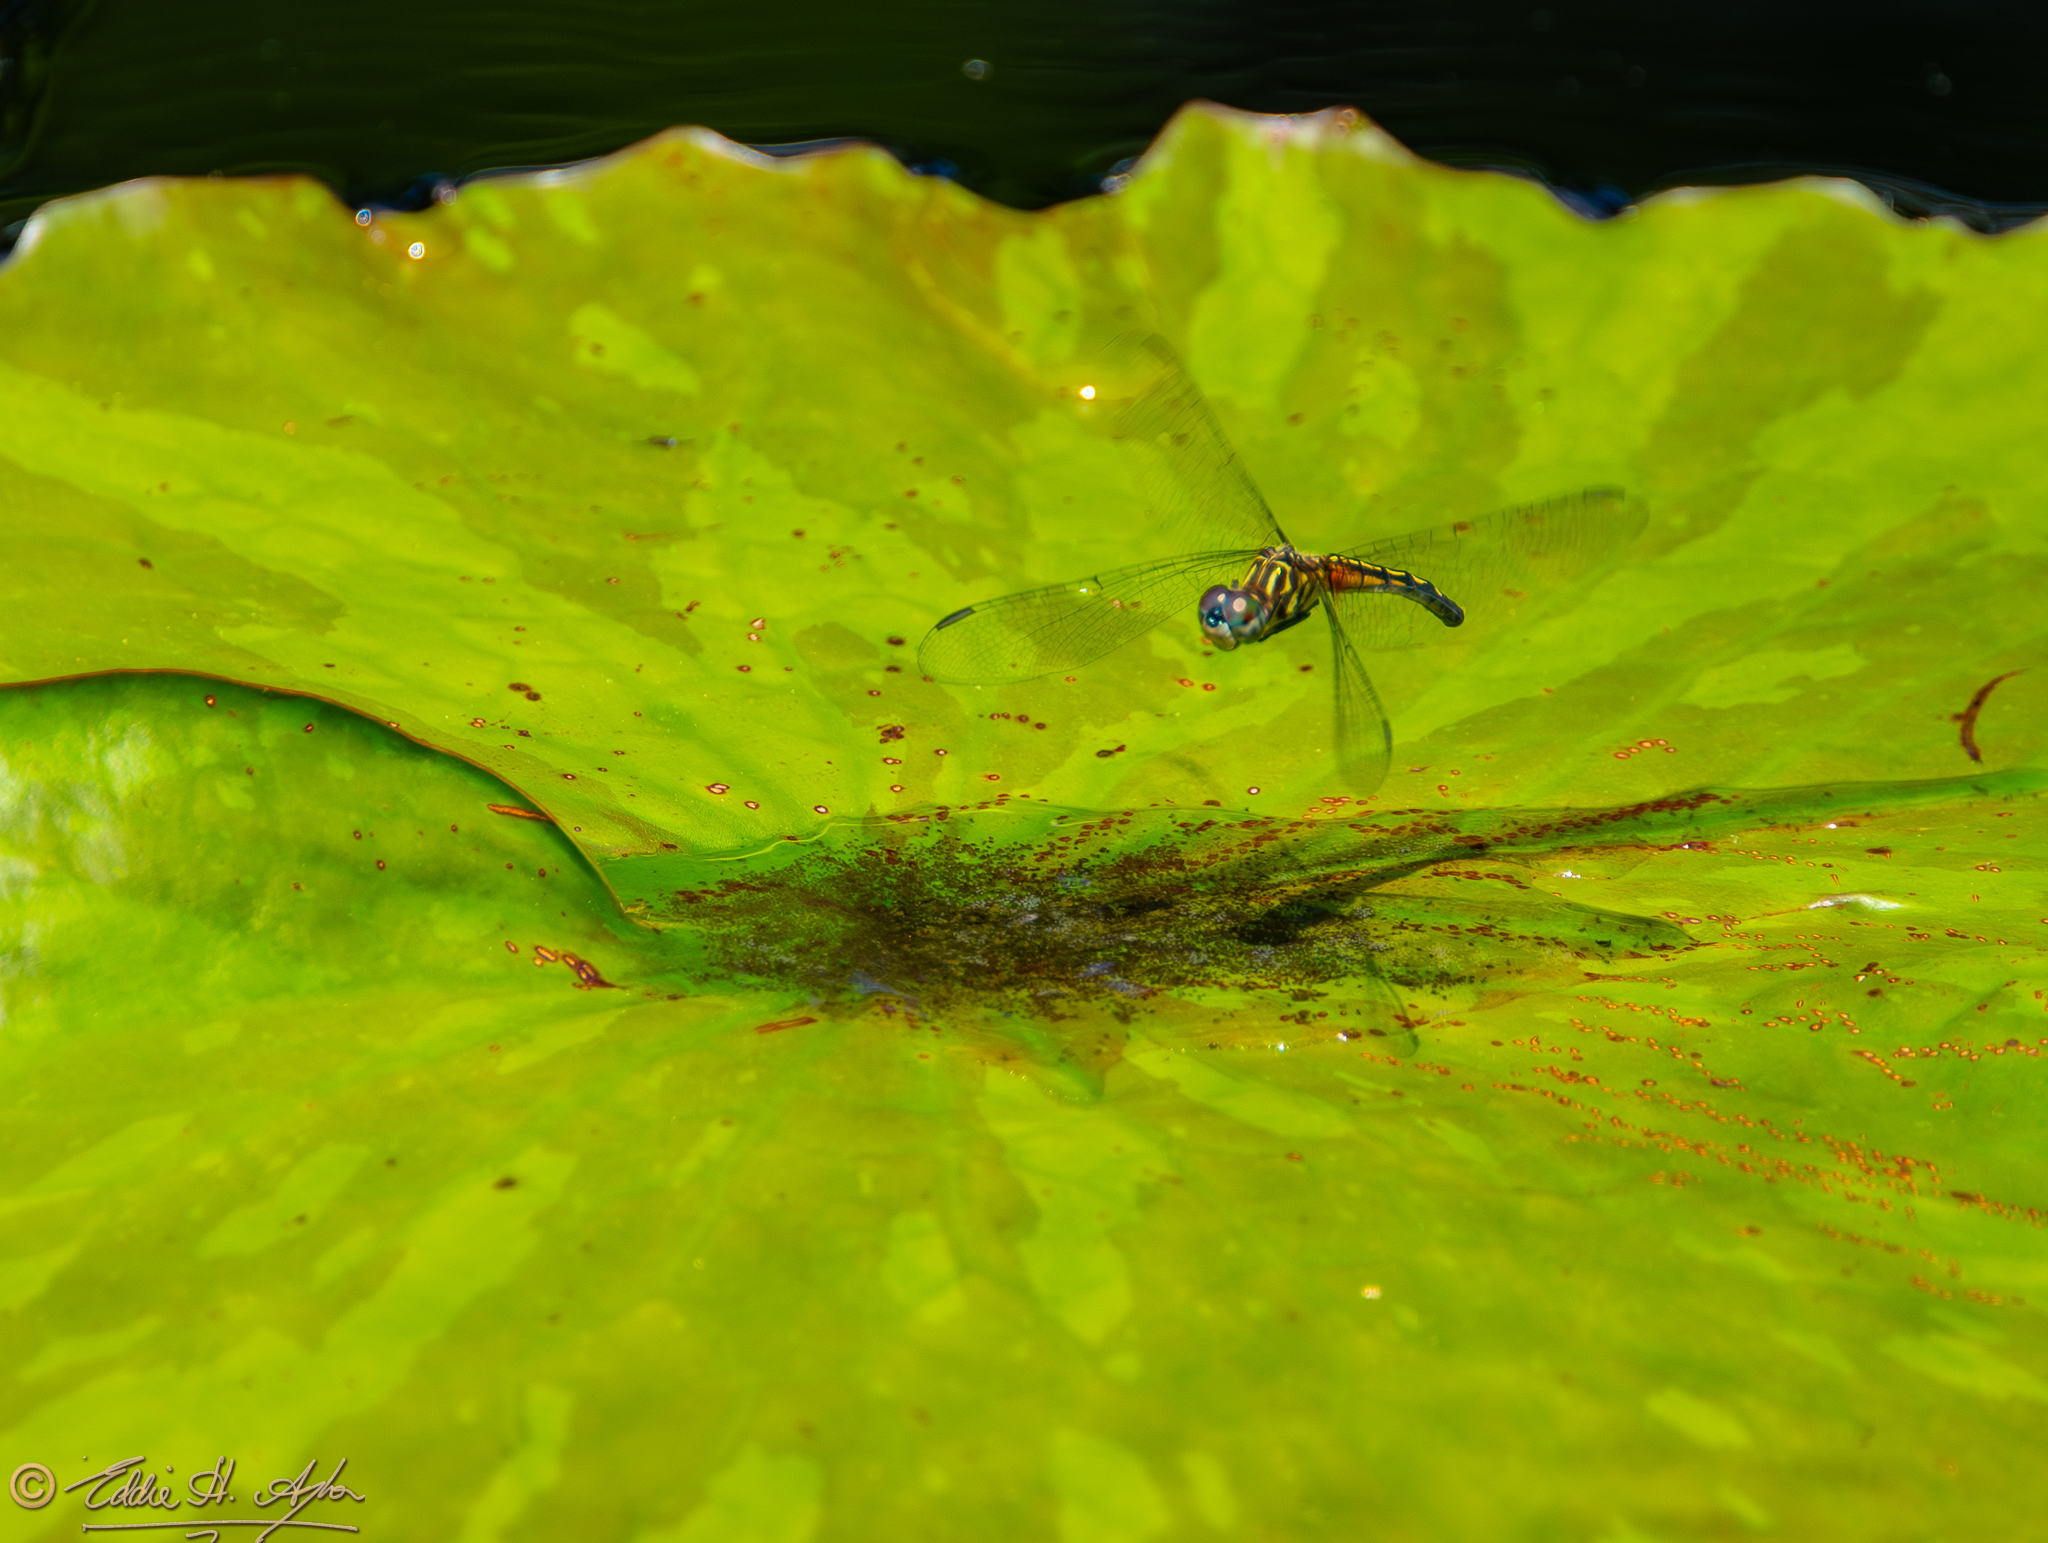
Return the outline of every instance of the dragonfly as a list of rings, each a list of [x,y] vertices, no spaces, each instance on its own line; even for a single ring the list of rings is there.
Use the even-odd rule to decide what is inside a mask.
[[[1111,435],[1144,457],[1143,485],[1162,547],[1178,554],[969,605],[940,619],[921,642],[917,663],[924,675],[948,684],[1003,684],[1069,673],[1123,647],[1175,616],[1192,618],[1208,646],[1224,653],[1276,638],[1319,613],[1326,619],[1332,652],[1332,755],[1347,792],[1363,798],[1380,786],[1392,762],[1392,725],[1360,657],[1362,650],[1408,648],[1469,624],[1489,628],[1581,580],[1590,569],[1620,554],[1642,525],[1641,514],[1618,488],[1600,486],[1327,554],[1295,548],[1170,345],[1153,336],[1139,343],[1137,392],[1120,402],[1089,403],[1112,414]]]

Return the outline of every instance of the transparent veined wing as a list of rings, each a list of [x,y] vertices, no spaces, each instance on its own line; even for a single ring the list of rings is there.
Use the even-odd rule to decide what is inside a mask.
[[[1115,420],[1114,437],[1144,456],[1143,481],[1157,534],[1163,550],[1269,547],[1286,541],[1281,527],[1217,421],[1208,403],[1164,338],[1154,335],[1136,340],[1121,340],[1105,352],[1105,364],[1128,372],[1141,384],[1136,396],[1124,405]]]
[[[1493,627],[1584,579],[1586,575],[1619,558],[1642,527],[1645,512],[1616,488],[1596,487],[1540,502],[1507,508],[1479,517],[1375,542],[1340,555],[1411,573],[1428,581],[1465,611],[1465,626]],[[1353,644],[1363,649],[1398,649],[1452,636],[1450,629],[1422,606],[1388,592],[1350,591],[1334,596]]]
[[[1340,609],[1326,603],[1321,608],[1327,616],[1332,647],[1334,764],[1331,785],[1359,799],[1372,795],[1384,781],[1390,767],[1392,742],[1390,721],[1348,633],[1349,608]]]
[[[942,683],[987,684],[1026,680],[1074,669],[1121,647],[1166,620],[1178,617],[1195,626],[1200,595],[1213,584],[1238,582],[1257,553],[1248,551],[1218,551],[1190,554],[1115,570],[1064,584],[1017,593],[964,608],[939,621],[919,644],[919,671]]]

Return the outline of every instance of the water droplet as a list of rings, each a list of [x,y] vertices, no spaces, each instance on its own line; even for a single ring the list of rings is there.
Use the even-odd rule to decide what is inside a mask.
[[[408,246],[408,256],[415,260],[423,259],[425,252],[424,243],[415,241]]]

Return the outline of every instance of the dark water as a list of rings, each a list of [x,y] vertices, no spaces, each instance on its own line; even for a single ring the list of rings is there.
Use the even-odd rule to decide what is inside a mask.
[[[241,0],[0,0],[0,242],[43,200],[147,174],[310,172],[351,203],[421,206],[440,182],[498,168],[558,164],[612,151],[672,124],[696,123],[762,147],[860,136],[1006,204],[1033,208],[1092,192],[1189,98],[1271,113],[1355,105],[1425,156],[1540,176],[1586,213],[1611,212],[1663,186],[1768,180],[1807,171],[1857,176],[1909,213],[1954,213],[1980,229],[2001,230],[2048,208],[2048,10],[2005,3],[1731,3],[1727,0],[1521,4],[1396,0],[960,3],[713,5],[694,0],[362,0],[350,6],[285,6]]]

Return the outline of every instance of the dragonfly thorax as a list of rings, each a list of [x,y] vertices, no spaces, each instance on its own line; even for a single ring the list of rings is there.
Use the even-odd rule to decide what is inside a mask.
[[[1320,560],[1285,545],[1263,549],[1239,586],[1213,585],[1199,601],[1198,616],[1206,641],[1224,651],[1264,639],[1302,619],[1316,604],[1315,576],[1320,570]]]

